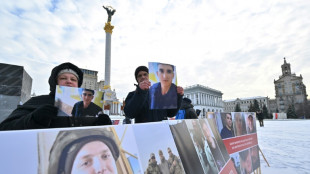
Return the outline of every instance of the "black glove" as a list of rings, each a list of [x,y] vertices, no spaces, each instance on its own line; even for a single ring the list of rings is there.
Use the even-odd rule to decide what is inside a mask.
[[[97,120],[96,125],[112,125],[112,122],[109,116],[106,114],[101,113],[100,115],[99,113]]]
[[[35,110],[32,114],[32,117],[35,122],[47,128],[48,128],[50,124],[52,119],[57,117],[58,109],[58,108],[52,105],[48,104],[41,106]]]

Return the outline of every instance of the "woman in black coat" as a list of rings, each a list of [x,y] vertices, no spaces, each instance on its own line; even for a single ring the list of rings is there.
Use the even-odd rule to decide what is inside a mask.
[[[97,117],[84,117],[80,118],[72,117],[57,116],[58,108],[54,106],[55,100],[55,95],[56,85],[74,87],[81,87],[83,80],[83,73],[78,67],[71,63],[67,62],[54,67],[49,78],[50,92],[48,95],[44,95],[33,97],[23,104],[17,107],[0,125],[0,130],[18,130],[29,129],[52,128],[66,127],[85,126],[90,126],[99,125],[112,124],[110,119],[108,115],[102,114]]]

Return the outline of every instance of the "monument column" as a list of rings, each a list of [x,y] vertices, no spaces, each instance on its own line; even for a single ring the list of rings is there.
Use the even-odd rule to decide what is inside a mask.
[[[105,25],[104,29],[106,33],[106,42],[105,59],[105,74],[104,89],[108,89],[112,88],[110,86],[111,68],[111,39],[112,31],[114,27],[114,26],[111,25],[111,21],[112,17],[116,10],[111,7],[112,6],[106,6],[108,7],[103,6],[103,8],[107,11],[108,17],[107,23],[105,23]]]
[[[110,84],[111,68],[111,39],[112,31],[114,27],[115,26],[112,26],[110,22],[107,22],[105,25],[104,29],[106,33],[106,42],[105,59],[105,74],[104,89],[110,88]]]

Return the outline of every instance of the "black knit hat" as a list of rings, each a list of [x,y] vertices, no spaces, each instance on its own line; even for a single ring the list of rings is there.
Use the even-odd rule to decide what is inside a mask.
[[[183,98],[183,102],[184,101],[188,103],[191,104],[192,101],[188,98]]]
[[[81,148],[86,144],[93,141],[100,141],[107,145],[111,152],[115,161],[119,158],[119,149],[113,137],[113,133],[105,129],[87,129],[73,130],[63,131],[59,132],[55,141],[50,151],[49,161],[48,174],[67,173],[71,173],[72,166],[75,158]]]
[[[60,71],[66,69],[70,69],[74,71],[78,76],[78,86],[79,88],[82,84],[83,80],[83,72],[75,65],[71,63],[67,62],[65,63],[63,63],[53,68],[53,69],[49,78],[50,92],[50,94],[54,95],[55,93],[57,82],[57,77]]]
[[[137,76],[140,71],[144,71],[148,73],[149,73],[149,71],[147,67],[145,66],[140,66],[136,68],[135,73],[135,78],[138,83],[137,78]]]

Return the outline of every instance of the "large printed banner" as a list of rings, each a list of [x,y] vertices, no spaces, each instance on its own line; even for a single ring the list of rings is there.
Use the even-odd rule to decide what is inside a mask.
[[[195,174],[206,173],[226,173],[237,174],[238,169],[236,169],[233,161],[225,147],[225,141],[222,140],[216,124],[215,119],[201,119],[197,120],[171,120],[163,122],[138,124],[68,128],[15,131],[4,131],[0,132],[0,138],[1,142],[0,149],[1,158],[0,169],[0,173],[37,173],[41,174],[70,173],[92,173],[105,172],[125,174],[142,174],[146,173],[177,174],[191,173]]]
[[[256,114],[253,112],[234,112],[230,113],[215,113],[216,116],[215,119],[220,135],[227,150],[230,156],[233,161],[238,173],[239,174],[247,173],[251,173],[255,170],[260,167],[259,151],[256,128]]]

